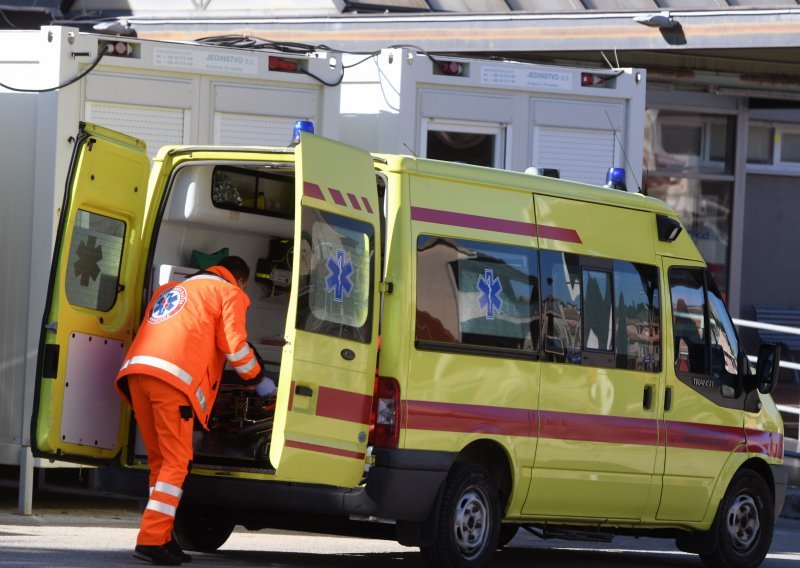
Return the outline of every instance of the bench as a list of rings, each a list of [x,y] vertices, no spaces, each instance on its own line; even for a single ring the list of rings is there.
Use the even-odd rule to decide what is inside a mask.
[[[761,306],[753,306],[755,314],[755,320],[760,323],[767,323],[800,329],[800,308]],[[757,329],[758,338],[763,343],[770,343],[779,344],[785,347],[783,356],[795,363],[794,352],[800,351],[800,335],[793,334],[780,331],[761,329]],[[795,382],[800,382],[800,377],[797,370],[793,370]]]

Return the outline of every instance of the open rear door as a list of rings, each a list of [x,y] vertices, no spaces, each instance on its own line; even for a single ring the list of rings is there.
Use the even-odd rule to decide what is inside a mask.
[[[41,334],[31,438],[34,455],[69,461],[95,463],[106,461],[118,454],[123,444],[126,419],[122,400],[114,389],[114,380],[132,336],[138,303],[137,288],[133,283],[140,268],[142,224],[146,208],[149,162],[143,142],[98,126],[81,125],[74,153],[56,240]]]
[[[304,133],[296,154],[296,207],[292,291],[286,330],[287,343],[283,350],[277,406],[270,455],[277,477],[286,480],[350,487],[358,484],[363,474],[376,366],[379,307],[380,243],[379,205],[375,173],[371,156],[362,150]]]

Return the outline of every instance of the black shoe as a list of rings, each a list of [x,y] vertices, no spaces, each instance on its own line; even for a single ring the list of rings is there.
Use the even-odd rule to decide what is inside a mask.
[[[156,546],[136,545],[134,553],[135,557],[151,563],[155,565],[165,565],[176,566],[181,564],[181,559],[172,553],[167,545]]]
[[[188,554],[183,551],[178,543],[174,539],[169,541],[165,545],[170,553],[174,556],[180,559],[182,563],[186,563],[191,562],[192,556]]]

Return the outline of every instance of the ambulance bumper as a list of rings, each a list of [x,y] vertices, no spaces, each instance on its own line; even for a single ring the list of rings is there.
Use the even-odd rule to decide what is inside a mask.
[[[375,457],[375,465],[371,467],[367,479],[366,490],[368,495],[377,506],[375,516],[405,521],[423,521],[428,518],[449,470],[456,457],[456,453],[436,451],[385,449],[376,449],[372,452]]]

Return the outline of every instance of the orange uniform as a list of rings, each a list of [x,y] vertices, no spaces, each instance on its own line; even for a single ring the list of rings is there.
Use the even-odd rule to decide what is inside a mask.
[[[236,284],[236,280],[226,268],[216,266],[181,283],[168,283],[157,290],[147,307],[143,321],[118,374],[115,385],[123,397],[131,404],[147,449],[150,469],[150,498],[144,513],[137,544],[159,546],[169,541],[176,511],[192,454],[192,429],[195,415],[206,430],[226,360],[246,381],[260,376],[262,371],[253,351],[247,343],[245,319],[249,298]]]

